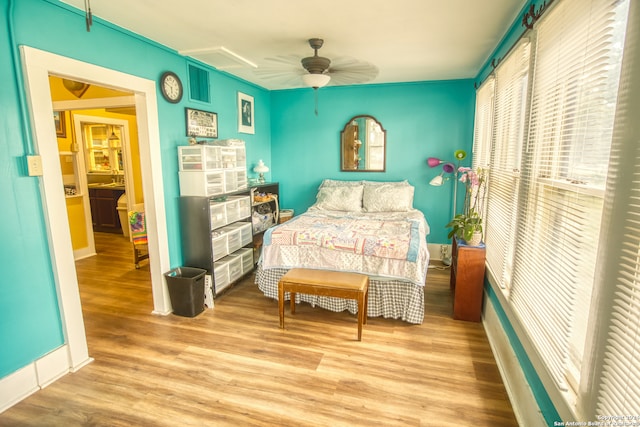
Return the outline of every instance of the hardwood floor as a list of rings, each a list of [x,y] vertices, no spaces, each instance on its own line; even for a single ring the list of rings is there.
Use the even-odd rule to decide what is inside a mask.
[[[215,308],[192,318],[152,315],[152,300],[148,264],[145,260],[138,271],[133,266],[131,244],[123,236],[96,234],[98,256],[76,262],[90,355],[96,360],[76,373],[71,373],[1,414],[0,426],[203,426],[207,425],[300,426],[513,426],[517,423],[481,324],[452,320],[447,271],[429,270],[426,291],[426,313],[423,325],[412,325],[392,319],[370,318],[363,329],[362,342],[356,341],[356,315],[331,312],[302,303],[292,318],[287,310],[286,330],[279,329],[278,302],[264,297],[253,282],[253,276],[245,279],[215,301]]]

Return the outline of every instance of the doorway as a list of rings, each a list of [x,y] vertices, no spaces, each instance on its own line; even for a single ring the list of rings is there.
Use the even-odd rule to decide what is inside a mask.
[[[145,79],[57,55],[22,45],[21,50],[25,69],[26,96],[28,100],[32,119],[33,146],[27,150],[41,157],[43,172],[39,182],[51,256],[53,275],[57,285],[61,318],[65,335],[69,368],[73,370],[85,364],[89,359],[75,267],[66,212],[61,167],[55,136],[52,101],[49,89],[49,74],[131,92],[134,96],[139,131],[142,184],[144,194],[150,258],[150,267],[154,308],[153,314],[169,314],[171,305],[162,272],[170,270],[167,229],[164,202],[161,154],[155,81]]]
[[[82,209],[83,215],[75,217],[76,222],[83,222],[84,228],[77,223],[71,224],[73,218],[69,217],[74,249],[74,256],[76,260],[96,254],[94,231],[121,232],[125,236],[129,236],[126,214],[133,206],[144,201],[141,194],[137,194],[136,187],[140,187],[140,167],[139,160],[134,162],[133,158],[139,159],[137,137],[133,142],[129,128],[129,121],[108,117],[100,114],[100,110],[95,111],[95,115],[82,115],[80,110],[71,110],[74,139],[72,143],[77,147],[78,167],[78,185],[82,200]],[[87,247],[78,247],[85,242]],[[87,239],[82,239],[82,235],[86,235]],[[135,108],[134,113],[131,117],[135,119]],[[134,157],[132,151],[136,152]]]

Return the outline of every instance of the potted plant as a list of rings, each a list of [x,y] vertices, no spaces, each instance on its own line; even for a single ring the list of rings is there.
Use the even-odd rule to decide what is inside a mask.
[[[483,209],[485,186],[485,170],[478,168],[476,172],[467,167],[461,167],[457,170],[461,175],[459,180],[464,183],[466,188],[465,197],[464,209],[462,214],[458,214],[445,226],[452,229],[448,234],[448,238],[456,237],[463,240],[468,244],[472,246],[477,246],[481,243],[483,229],[482,225],[483,221],[481,214]]]

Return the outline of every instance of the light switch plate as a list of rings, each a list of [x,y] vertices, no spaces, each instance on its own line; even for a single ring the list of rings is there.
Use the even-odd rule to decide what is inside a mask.
[[[43,176],[42,165],[42,160],[41,156],[37,155],[31,155],[27,156],[27,160],[28,172],[29,176]]]

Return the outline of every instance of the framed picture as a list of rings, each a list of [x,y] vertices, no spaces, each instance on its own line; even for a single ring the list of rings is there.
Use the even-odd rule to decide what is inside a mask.
[[[53,114],[56,132],[57,137],[64,138],[66,137],[65,111],[54,111]]]
[[[186,116],[186,130],[187,136],[217,138],[218,136],[218,130],[217,113],[203,111],[189,108],[185,108]]]
[[[242,133],[255,134],[254,105],[254,99],[253,97],[240,92],[238,92],[238,131]]]

